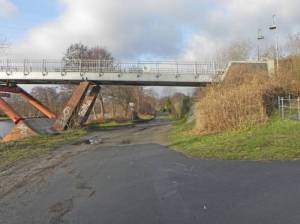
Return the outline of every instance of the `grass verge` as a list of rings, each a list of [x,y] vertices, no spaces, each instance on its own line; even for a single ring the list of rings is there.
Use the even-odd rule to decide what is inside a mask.
[[[38,136],[28,139],[20,141],[7,143],[0,143],[0,168],[9,166],[18,161],[26,159],[30,159],[41,155],[49,153],[54,150],[58,147],[66,143],[84,136],[87,132],[84,130],[74,130],[51,136],[46,135],[42,136]]]
[[[228,131],[223,133],[200,136],[191,133],[194,124],[188,124],[183,120],[176,122],[171,133],[170,138],[173,148],[189,156],[207,159],[238,160],[300,160],[300,122],[289,120],[282,120],[274,118],[263,124],[261,124],[256,127],[238,131]]]

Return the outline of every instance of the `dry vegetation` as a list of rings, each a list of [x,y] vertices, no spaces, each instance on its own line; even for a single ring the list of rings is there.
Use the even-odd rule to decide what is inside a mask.
[[[212,85],[199,92],[194,112],[196,120],[195,131],[198,134],[220,132],[226,130],[239,129],[255,125],[267,121],[272,112],[277,105],[277,96],[281,96],[289,94],[295,95],[299,95],[300,89],[299,77],[290,69],[283,69],[278,74],[273,76],[263,73],[246,73],[243,71],[235,71],[230,73],[222,83]]]
[[[195,125],[184,120],[178,121],[174,126],[170,135],[170,139],[172,147],[189,156],[207,159],[246,160],[300,160],[300,125],[299,121],[291,120],[287,119],[283,120],[276,116],[278,96],[294,95],[295,97],[300,95],[300,57],[290,57],[280,63],[280,72],[272,77],[267,74],[261,73],[246,73],[243,71],[233,71],[222,83],[211,85],[198,93],[194,109]]]

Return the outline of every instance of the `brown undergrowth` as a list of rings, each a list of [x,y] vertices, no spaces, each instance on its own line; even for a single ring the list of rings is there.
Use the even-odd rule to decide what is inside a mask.
[[[194,113],[196,122],[194,130],[197,134],[214,133],[221,132],[225,130],[240,129],[253,126],[259,123],[265,122],[277,107],[277,97],[290,94],[299,96],[300,90],[299,78],[293,73],[286,71],[282,71],[275,75],[271,76],[265,73],[248,73],[236,71],[230,73],[223,82],[216,83],[211,85],[206,88],[199,91],[197,98],[197,102],[195,106]]]

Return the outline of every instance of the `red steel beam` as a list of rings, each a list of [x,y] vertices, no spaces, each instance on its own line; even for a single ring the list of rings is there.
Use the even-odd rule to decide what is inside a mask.
[[[29,94],[24,90],[21,88],[17,86],[13,87],[5,86],[0,86],[0,92],[13,93],[18,94],[24,98],[27,101],[34,107],[50,119],[55,119],[56,117],[56,115],[52,112],[40,102]]]
[[[0,99],[0,109],[16,124],[18,124],[21,120],[25,120],[13,110],[8,103],[1,98]]]
[[[19,87],[17,88],[20,90],[19,95],[20,95],[26,100],[34,107],[41,112],[50,119],[55,119],[56,117],[57,116],[46,107],[36,99],[29,94],[25,91]]]

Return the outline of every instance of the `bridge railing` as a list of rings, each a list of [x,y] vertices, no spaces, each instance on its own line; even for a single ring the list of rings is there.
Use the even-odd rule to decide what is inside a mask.
[[[136,62],[124,62],[101,60],[61,60],[63,61],[55,60],[24,60],[22,61],[6,59],[4,60],[0,60],[0,72],[5,72],[8,74],[15,72],[21,72],[25,74],[29,74],[33,72],[41,72],[45,73],[52,72],[69,73],[67,72],[94,73],[124,73],[145,74],[149,73],[158,75],[169,74],[186,75],[184,74],[207,75],[221,75],[224,71],[226,67],[226,63],[204,62],[206,63],[192,62],[179,62],[175,61],[157,62],[142,62],[144,61]]]

